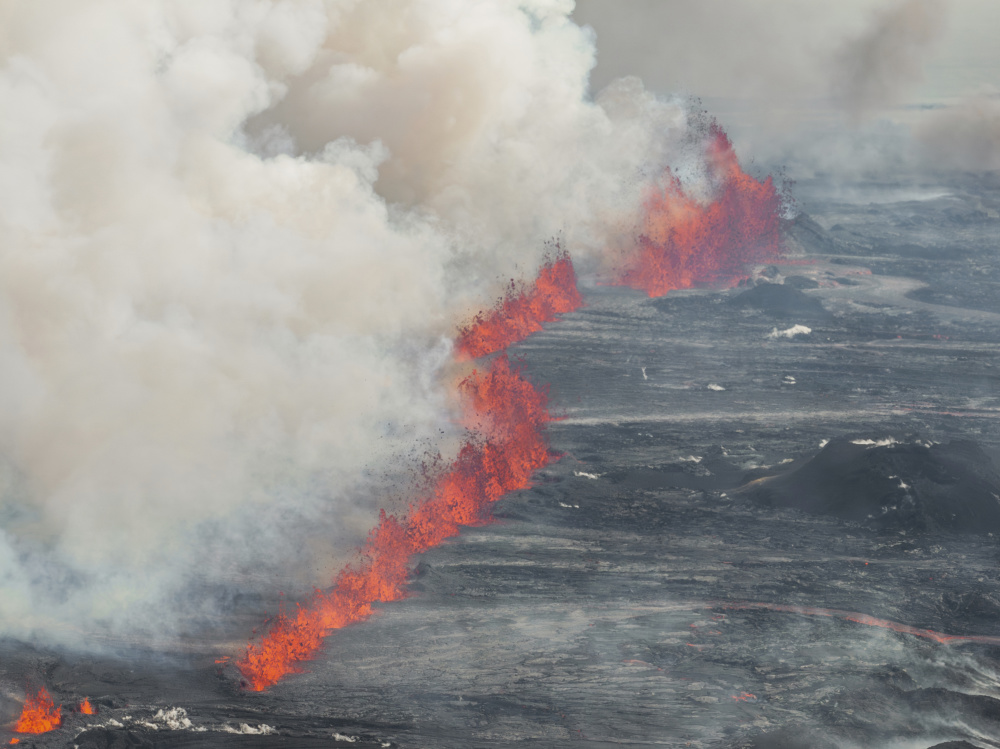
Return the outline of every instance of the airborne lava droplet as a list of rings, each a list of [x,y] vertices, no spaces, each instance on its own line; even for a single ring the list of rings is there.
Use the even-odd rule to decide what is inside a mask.
[[[771,177],[759,182],[741,169],[730,141],[720,125],[712,123],[707,158],[711,178],[718,184],[714,200],[706,205],[686,194],[679,179],[667,170],[662,188],[651,191],[646,200],[644,223],[635,249],[627,255],[614,283],[645,291],[651,297],[662,296],[670,291],[708,284],[734,285],[747,274],[749,264],[776,260],[781,255],[780,226],[781,199]]]
[[[35,697],[29,697],[24,704],[21,715],[14,728],[15,732],[21,733],[38,734],[53,730],[61,725],[61,708],[55,705],[53,699],[43,686]]]

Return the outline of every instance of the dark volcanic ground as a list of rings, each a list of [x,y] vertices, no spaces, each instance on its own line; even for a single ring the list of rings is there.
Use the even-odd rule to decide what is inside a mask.
[[[1000,454],[1000,182],[970,178],[950,184],[907,187],[868,184],[831,192],[819,183],[798,186],[804,213],[789,230],[792,258],[739,290],[679,292],[657,301],[627,290],[599,287],[587,293],[587,306],[516,348],[531,378],[550,383],[554,407],[566,417],[551,427],[552,444],[565,457],[538,475],[535,487],[501,501],[494,525],[470,530],[421,558],[410,599],[388,606],[373,620],[337,633],[311,668],[263,694],[243,694],[210,657],[143,653],[104,659],[37,650],[9,641],[0,646],[0,720],[15,719],[26,680],[45,685],[68,706],[85,694],[98,701],[99,716],[68,715],[64,729],[33,739],[40,746],[392,746],[424,748],[618,746],[906,748],[1000,746],[1000,646],[968,641],[941,642],[815,611],[853,612],[952,635],[1000,637],[1000,535],[990,497],[1000,503],[995,455]],[[977,521],[949,525],[949,504],[975,496]],[[838,518],[837,491],[861,510]],[[848,469],[861,483],[843,484]]]

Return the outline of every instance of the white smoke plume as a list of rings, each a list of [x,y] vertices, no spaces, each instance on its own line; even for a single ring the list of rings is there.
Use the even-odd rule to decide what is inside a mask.
[[[657,171],[685,134],[684,108],[656,100],[634,79],[611,87],[598,103],[587,97],[587,79],[595,54],[592,34],[571,22],[568,0],[229,0],[0,0],[0,398],[0,634],[81,643],[98,635],[168,638],[212,618],[225,591],[275,590],[282,569],[300,586],[325,585],[336,562],[368,528],[391,461],[403,465],[456,433],[449,417],[449,342],[457,325],[493,300],[509,277],[533,277],[548,239],[558,234],[579,260],[597,256],[638,203],[643,170]]]

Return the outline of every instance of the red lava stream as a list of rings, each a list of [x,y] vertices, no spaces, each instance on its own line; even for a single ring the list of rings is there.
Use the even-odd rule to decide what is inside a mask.
[[[969,636],[944,634],[933,630],[915,627],[861,613],[837,609],[753,602],[751,603],[736,603],[716,604],[720,608],[735,610],[764,610],[809,616],[834,618],[931,640],[938,643],[974,643],[992,645],[1000,645],[1000,637],[973,635]]]

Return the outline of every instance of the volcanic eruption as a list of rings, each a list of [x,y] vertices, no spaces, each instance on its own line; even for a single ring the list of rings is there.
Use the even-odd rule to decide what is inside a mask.
[[[108,749],[125,744],[569,749],[657,742],[702,749],[811,745],[930,746],[951,739],[991,746],[998,728],[995,242],[999,204],[991,175],[904,184],[828,184],[844,154],[820,136],[783,152],[774,128],[752,118],[759,88],[739,86],[739,101],[657,92],[626,74],[596,87],[608,55],[566,0],[0,0],[0,741]],[[830,36],[852,65],[845,94],[862,120],[883,96],[917,123],[925,106],[870,87],[867,72],[909,68],[936,16],[905,0],[867,32],[861,15]],[[766,49],[789,19],[737,2],[711,29],[743,67],[768,63]],[[645,5],[652,47],[633,33],[635,58],[667,53],[680,67],[698,51],[683,44],[697,2]],[[946,102],[917,140],[944,154],[933,163],[977,162],[947,136],[972,114]],[[764,91],[796,78],[810,42],[774,50],[779,65]],[[809,113],[833,132],[846,122],[817,111],[824,90],[810,85]],[[823,150],[824,161],[804,176],[780,165]],[[893,124],[866,134],[872,166]],[[792,108],[773,110],[782,126],[797,127]]]

